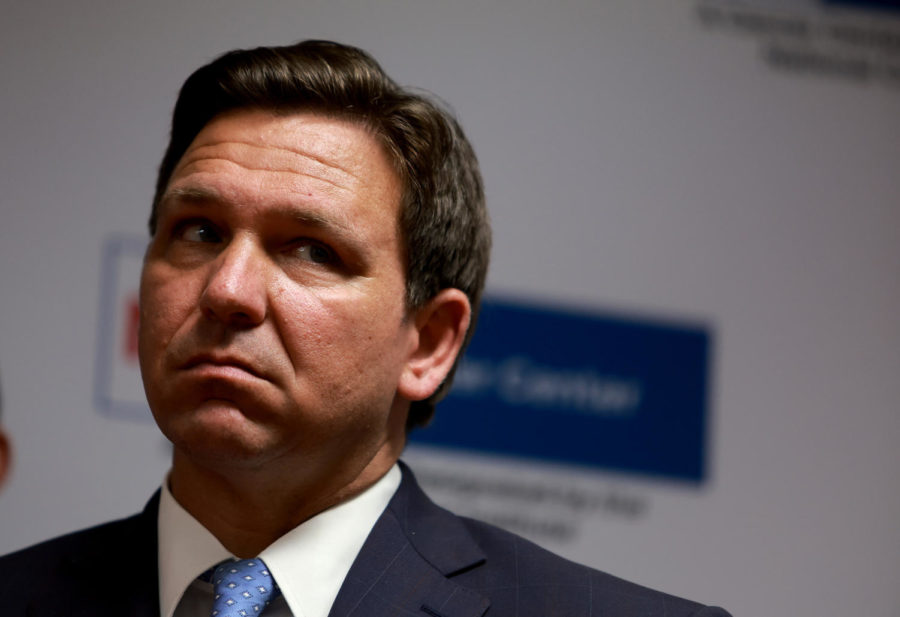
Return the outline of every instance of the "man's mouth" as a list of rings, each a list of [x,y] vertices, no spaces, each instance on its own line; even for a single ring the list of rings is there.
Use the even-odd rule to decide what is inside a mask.
[[[182,370],[192,370],[194,369],[227,375],[233,369],[237,369],[254,377],[263,378],[259,371],[255,368],[253,364],[239,357],[226,354],[200,354],[192,357],[181,366]]]

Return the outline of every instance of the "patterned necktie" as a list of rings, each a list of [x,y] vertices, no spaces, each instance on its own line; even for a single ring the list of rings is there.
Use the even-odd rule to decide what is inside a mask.
[[[224,562],[214,569],[211,580],[214,585],[214,604],[210,617],[247,617],[261,614],[279,592],[277,585],[271,576],[264,562],[259,558]]]

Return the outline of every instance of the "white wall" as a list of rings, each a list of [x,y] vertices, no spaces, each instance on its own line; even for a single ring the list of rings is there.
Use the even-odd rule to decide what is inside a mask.
[[[34,0],[5,4],[0,22],[0,359],[4,422],[16,442],[16,466],[0,501],[0,553],[138,509],[166,472],[167,446],[151,424],[108,419],[98,414],[93,398],[102,244],[111,233],[142,233],[175,92],[190,71],[226,49],[316,37],[346,41],[369,49],[400,82],[432,89],[455,107],[482,160],[495,229],[495,254],[488,286],[492,292],[586,308],[703,320],[714,327],[712,479],[699,489],[598,471],[413,451],[409,457],[425,467],[448,456],[458,464],[576,483],[585,490],[620,490],[638,496],[649,510],[636,520],[598,514],[579,521],[579,540],[552,546],[574,558],[673,593],[723,605],[738,615],[900,615],[900,378],[900,88],[896,84],[773,70],[754,35],[701,26],[692,2],[606,0],[413,2],[409,1],[154,2]],[[809,16],[844,19],[808,6]]]

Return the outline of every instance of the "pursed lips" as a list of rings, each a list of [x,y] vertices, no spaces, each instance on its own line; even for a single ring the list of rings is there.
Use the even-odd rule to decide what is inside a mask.
[[[213,371],[217,366],[225,369],[232,368],[236,368],[254,377],[261,379],[266,379],[251,363],[237,357],[227,355],[205,354],[201,354],[192,357],[181,366],[181,370],[202,369],[209,366]]]

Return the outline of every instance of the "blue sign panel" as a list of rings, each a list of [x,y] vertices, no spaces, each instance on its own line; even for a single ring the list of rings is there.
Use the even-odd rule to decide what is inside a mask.
[[[895,11],[900,10],[900,0],[825,0],[822,2],[826,5],[842,6],[850,8],[877,9]]]
[[[477,331],[460,366],[450,395],[440,403],[433,424],[410,435],[413,442],[586,465],[697,482],[704,480],[710,336],[706,328],[569,312],[494,300],[484,301]]]

